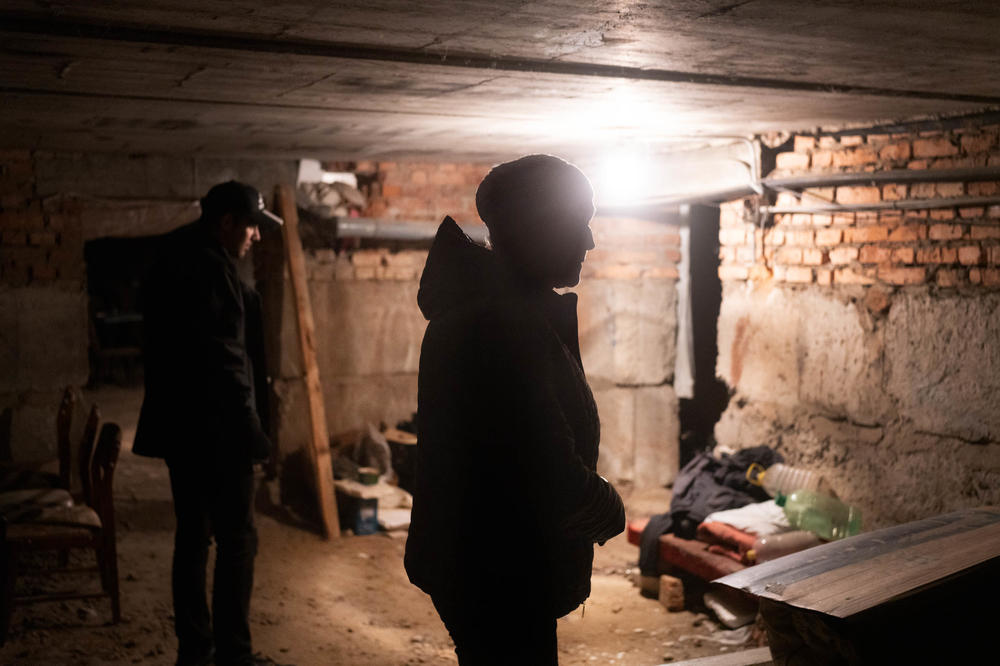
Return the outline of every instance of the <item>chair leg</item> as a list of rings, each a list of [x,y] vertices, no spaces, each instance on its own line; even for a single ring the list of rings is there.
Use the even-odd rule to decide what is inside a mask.
[[[11,544],[6,543],[5,534],[0,550],[0,575],[2,579],[0,583],[0,646],[6,643],[12,614],[14,598],[14,586],[17,572],[16,567],[17,554],[15,549]]]
[[[111,539],[102,536],[102,543],[95,549],[101,578],[102,588],[110,600],[113,624],[119,624],[121,617],[119,578],[118,573],[116,547],[113,536]]]

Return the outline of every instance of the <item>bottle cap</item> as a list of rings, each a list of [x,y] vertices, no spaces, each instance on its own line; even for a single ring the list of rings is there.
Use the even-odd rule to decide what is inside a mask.
[[[784,493],[778,492],[775,497],[775,504],[780,507],[782,507],[786,504],[787,497]]]

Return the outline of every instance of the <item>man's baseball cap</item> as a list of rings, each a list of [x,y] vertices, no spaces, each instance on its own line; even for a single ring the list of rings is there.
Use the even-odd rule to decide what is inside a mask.
[[[283,219],[267,210],[262,195],[252,186],[232,180],[213,186],[200,202],[203,217],[207,219],[215,219],[227,213],[231,213],[238,218],[249,220],[254,226],[273,229],[279,227],[283,224]]]

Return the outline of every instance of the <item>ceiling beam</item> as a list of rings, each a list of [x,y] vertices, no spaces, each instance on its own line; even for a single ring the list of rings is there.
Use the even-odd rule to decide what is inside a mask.
[[[337,42],[267,38],[254,35],[173,29],[161,29],[135,25],[71,21],[52,16],[0,11],[0,24],[5,32],[191,47],[360,60],[506,71],[692,84],[698,85],[795,91],[834,94],[963,102],[987,105],[1000,105],[1000,97],[995,96],[936,91],[903,89],[702,73],[653,68],[641,68],[595,63],[450,52],[444,53],[421,49],[412,49]]]

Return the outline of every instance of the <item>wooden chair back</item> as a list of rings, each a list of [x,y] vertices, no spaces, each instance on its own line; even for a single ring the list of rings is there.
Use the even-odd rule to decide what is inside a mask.
[[[100,412],[97,406],[93,404],[84,427],[80,442],[78,466],[81,480],[83,497],[86,504],[93,507],[92,494],[93,477],[92,466],[92,459],[94,455],[94,445],[100,418]]]
[[[122,444],[122,432],[120,426],[110,421],[102,426],[99,438],[91,460],[90,473],[92,481],[91,496],[92,500],[90,506],[98,513],[102,523],[102,530],[113,540],[115,531],[113,497],[113,479]]]
[[[76,403],[76,394],[70,386],[64,390],[57,415],[57,451],[59,467],[60,486],[69,491],[70,486],[72,463],[72,447],[70,435],[73,413]]]

